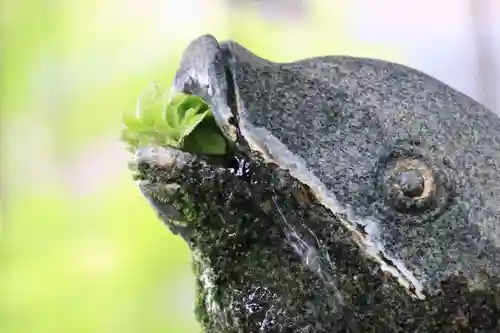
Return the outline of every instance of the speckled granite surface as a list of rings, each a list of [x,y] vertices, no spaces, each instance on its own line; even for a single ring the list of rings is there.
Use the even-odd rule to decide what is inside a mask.
[[[261,59],[234,42],[218,43],[212,36],[201,36],[186,49],[174,87],[201,96],[212,104],[219,126],[235,141],[233,152],[223,160],[192,155],[167,148],[144,148],[137,152],[136,176],[145,195],[171,230],[184,238],[192,249],[198,292],[196,311],[206,333],[300,332],[304,333],[359,332],[500,332],[500,200],[500,119],[475,101],[440,82],[413,69],[377,60],[346,57],[324,57],[287,64],[277,64]],[[182,216],[182,222],[170,221],[171,216]]]

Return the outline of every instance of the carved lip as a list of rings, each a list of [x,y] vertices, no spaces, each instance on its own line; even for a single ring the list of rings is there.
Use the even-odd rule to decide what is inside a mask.
[[[341,204],[335,196],[309,168],[306,161],[299,156],[291,152],[283,143],[264,128],[256,127],[247,117],[245,106],[239,98],[237,86],[232,71],[234,56],[231,51],[222,47],[213,36],[205,35],[192,41],[183,54],[180,66],[177,72],[172,89],[199,96],[211,105],[214,116],[219,127],[228,140],[234,144],[233,148],[238,150],[244,154],[248,152],[259,152],[264,162],[275,164],[290,171],[291,176],[311,188],[313,194],[323,206],[339,217],[340,222],[351,231],[353,238],[366,255],[379,264],[381,269],[393,275],[412,297],[419,299],[426,299],[420,282],[404,263],[388,256],[383,245],[377,242],[378,231],[376,222],[360,220],[355,216],[350,208]],[[156,156],[157,161],[173,165],[183,161],[174,158],[174,149],[167,149],[165,156]],[[361,234],[358,230],[359,226],[363,226],[367,234]],[[156,203],[156,209],[162,206]]]
[[[199,96],[211,106],[214,117],[221,131],[231,143],[235,143],[239,140],[236,98],[236,89],[233,76],[230,69],[231,53],[221,47],[216,39],[210,35],[203,35],[191,42],[183,53],[179,67],[176,73],[173,85],[171,90]]]
[[[141,173],[139,169],[145,166],[149,168],[161,168],[163,176],[161,180],[149,179],[141,179],[137,181],[137,185],[144,196],[159,216],[174,234],[178,234],[187,240],[189,228],[183,223],[184,217],[182,213],[167,200],[181,187],[178,183],[179,171],[185,165],[193,160],[194,156],[174,148],[155,146],[150,146],[137,149],[130,167],[134,172]]]

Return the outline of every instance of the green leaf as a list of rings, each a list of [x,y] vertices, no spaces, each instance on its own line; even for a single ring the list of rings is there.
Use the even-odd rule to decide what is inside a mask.
[[[185,98],[185,96],[183,95],[178,95],[173,98],[167,107],[164,115],[165,117],[166,122],[170,127],[174,129],[178,129],[179,127],[182,116],[180,113],[182,102]]]
[[[153,144],[164,146],[169,146],[184,150],[188,152],[204,154],[224,154],[227,149],[227,143],[223,135],[220,131],[211,112],[210,105],[204,101],[201,97],[182,93],[175,94],[169,101],[166,93],[156,83],[152,83],[143,91],[138,99],[135,112],[128,111],[123,113],[124,128],[120,137],[133,149],[141,146]]]
[[[134,130],[139,131],[147,127],[142,123],[141,119],[136,116],[135,112],[127,110],[122,113],[122,122],[125,127],[130,130]]]
[[[185,126],[187,121],[198,113],[198,110],[195,108],[191,108],[186,111],[181,124],[179,125],[181,126]]]
[[[171,138],[178,138],[178,134],[179,132],[177,128],[175,127],[171,127],[167,121],[166,119],[166,115],[169,109],[169,107],[168,107],[161,111],[163,112],[158,112],[154,114],[154,123],[153,127],[159,131],[163,132]]]
[[[206,117],[210,112],[211,111],[206,111],[206,112],[199,114],[195,114],[188,119],[186,119],[181,130],[180,137],[184,138],[190,134]]]
[[[204,101],[201,97],[194,95],[186,95],[185,99],[182,102],[180,109],[184,111],[187,110],[195,108],[199,114],[200,113],[207,111],[210,107],[207,102]]]
[[[136,107],[136,114],[144,125],[151,127],[154,126],[157,115],[162,113],[166,105],[166,97],[159,87],[156,83],[152,83],[142,92],[137,102]]]
[[[227,143],[221,132],[217,132],[212,129],[208,127],[200,126],[194,130],[191,134],[186,137],[183,144],[183,150],[196,154],[215,155],[224,155],[227,151]]]

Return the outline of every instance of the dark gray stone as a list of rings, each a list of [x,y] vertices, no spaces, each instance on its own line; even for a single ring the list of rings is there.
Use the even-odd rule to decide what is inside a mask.
[[[298,332],[305,333],[356,332],[500,332],[500,171],[500,119],[480,104],[443,83],[414,69],[380,60],[340,56],[323,57],[282,64],[260,59],[235,42],[218,42],[211,36],[202,36],[191,43],[185,52],[174,85],[176,89],[202,96],[212,105],[219,125],[234,144],[231,154],[223,159],[193,155],[168,148],[150,147],[137,151],[135,172],[142,191],[172,231],[180,234],[191,246],[198,290],[196,312],[205,332],[216,333]],[[403,172],[424,180],[420,191],[407,191]],[[168,220],[168,216],[183,216],[183,222]]]

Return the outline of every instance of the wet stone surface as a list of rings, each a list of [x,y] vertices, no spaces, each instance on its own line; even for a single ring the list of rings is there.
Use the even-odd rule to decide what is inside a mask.
[[[182,227],[164,218],[165,224],[186,240],[193,252],[193,269],[197,279],[196,314],[206,333],[357,332],[500,332],[500,207],[500,119],[478,103],[430,77],[409,68],[376,60],[340,57],[310,59],[290,64],[276,64],[256,57],[235,42],[219,43],[209,36],[202,36],[186,49],[174,86],[201,96],[210,103],[219,122],[237,115],[238,137],[233,157],[246,161],[244,176],[206,158],[185,154],[176,159],[146,158],[137,164],[137,178],[148,184],[177,184],[174,191],[150,190],[143,192],[161,218],[163,207],[175,208],[185,218]],[[403,169],[412,171],[411,177],[390,178]],[[423,178],[423,191],[409,193],[406,187],[422,187],[418,174]]]

